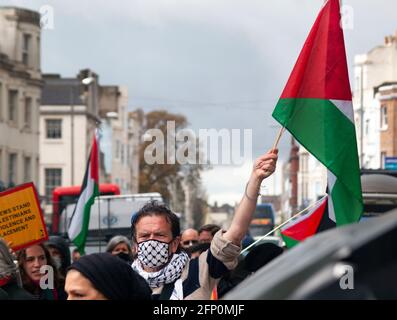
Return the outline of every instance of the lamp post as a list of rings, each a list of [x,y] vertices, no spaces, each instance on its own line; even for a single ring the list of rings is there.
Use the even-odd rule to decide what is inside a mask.
[[[361,168],[364,168],[364,163],[363,140],[364,128],[363,130],[364,124],[364,105],[363,101],[364,97],[363,92],[363,70],[364,64],[361,64],[360,67],[360,158]]]
[[[85,78],[81,81],[84,85],[88,86],[89,90],[88,95],[90,103],[89,103],[92,110],[91,110],[96,116],[96,105],[95,101],[96,97],[95,92],[95,83],[96,79],[92,76],[90,76]],[[91,85],[94,84],[94,90],[91,89]]]
[[[73,83],[70,88],[70,95],[71,115],[71,153],[70,151],[71,157],[71,184],[73,187],[74,183],[74,96]]]
[[[363,142],[364,138],[364,79],[363,81],[364,75],[364,67],[371,64],[371,61],[367,61],[366,59],[358,63],[356,63],[356,66],[360,68],[360,113],[359,111],[360,117],[360,166],[363,170],[364,166],[364,150],[363,152],[364,144]]]
[[[89,76],[81,80],[81,84],[88,86],[89,91],[88,92],[87,107],[92,107],[88,109],[88,113],[94,113],[94,117],[96,122],[95,125],[96,127],[101,122],[99,119],[97,112],[97,105],[96,100],[97,96],[96,91],[96,79],[92,74],[90,70],[89,71]],[[99,239],[102,235],[101,230],[101,209],[100,205],[101,201],[99,197],[98,200],[98,229]],[[99,252],[101,252],[101,239],[100,239],[98,245],[99,243]],[[93,90],[91,89],[91,85],[95,86],[94,87]],[[100,195],[100,191],[99,189],[99,193]]]
[[[74,94],[75,93],[74,86],[75,85],[71,84],[70,91],[70,99],[71,119],[71,153],[70,151],[71,159],[71,185],[74,185],[74,168],[74,148],[75,141],[74,137],[75,135],[74,128],[74,111],[75,107]],[[95,78],[91,76],[81,80],[81,83],[88,86],[94,82]]]

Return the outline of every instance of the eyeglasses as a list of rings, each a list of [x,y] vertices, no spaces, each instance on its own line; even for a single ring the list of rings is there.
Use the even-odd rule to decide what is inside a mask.
[[[196,244],[199,242],[196,240],[186,240],[188,241],[184,241],[183,240],[182,245],[187,246],[191,246]]]

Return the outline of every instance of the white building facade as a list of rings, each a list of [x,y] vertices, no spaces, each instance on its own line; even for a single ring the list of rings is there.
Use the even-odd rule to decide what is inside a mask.
[[[327,177],[327,171],[325,167],[313,156],[307,151],[304,147],[300,146],[299,155],[298,187],[298,207],[302,209],[305,208],[317,200],[326,193]]]
[[[92,70],[87,69],[80,71],[76,78],[62,78],[58,75],[44,75],[44,83],[42,102],[40,109],[40,178],[42,182],[39,191],[47,197],[46,213],[50,214],[52,210],[52,191],[59,186],[80,186],[83,180],[84,175],[95,129],[98,128],[99,140],[100,184],[107,183],[117,184],[122,194],[138,193],[137,173],[131,169],[138,170],[139,166],[131,164],[132,160],[139,161],[138,157],[131,156],[139,151],[134,142],[138,136],[131,137],[131,121],[128,115],[128,92],[126,87],[116,86],[99,86],[98,77]],[[134,181],[132,176],[137,176]]]
[[[40,16],[37,12],[13,7],[0,7],[0,132],[0,177],[2,188],[33,181],[38,186],[39,180],[39,109],[42,85],[40,63],[40,43],[41,39]]]
[[[380,105],[379,101],[375,96],[375,88],[384,83],[397,81],[397,33],[392,36],[387,36],[383,45],[378,46],[370,51],[366,54],[356,56],[354,61],[355,65],[354,70],[354,81],[353,104],[355,116],[356,129],[358,149],[361,167],[368,169],[377,169],[382,167],[380,147],[380,132],[381,128]]]
[[[94,108],[88,103],[94,99],[87,99],[88,88],[84,87],[79,77],[75,78],[62,78],[58,75],[43,75],[44,83],[40,113],[40,194],[44,195],[46,200],[45,212],[50,215],[52,208],[52,193],[53,189],[59,186],[68,186],[81,185],[85,171],[90,148],[96,124],[99,119],[97,115],[93,113]]]
[[[138,121],[135,121],[133,114],[128,112],[128,91],[126,86],[102,86],[100,89],[100,116],[102,123],[103,132],[102,151],[104,154],[104,163],[105,174],[104,178],[107,182],[117,184],[123,194],[138,193],[139,152],[139,134]]]

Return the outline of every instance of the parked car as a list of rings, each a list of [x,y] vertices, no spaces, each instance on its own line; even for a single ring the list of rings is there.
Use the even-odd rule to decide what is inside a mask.
[[[360,223],[348,225],[320,233],[310,238],[284,253],[263,267],[236,287],[223,298],[227,300],[294,299],[397,299],[397,278],[395,274],[397,263],[397,234],[397,208],[392,211]],[[346,274],[352,277],[352,288],[347,288],[343,278]]]
[[[361,176],[362,191],[363,195],[364,209],[362,220],[364,220],[381,215],[397,207],[397,171],[395,176],[390,171],[380,170],[365,170]]]

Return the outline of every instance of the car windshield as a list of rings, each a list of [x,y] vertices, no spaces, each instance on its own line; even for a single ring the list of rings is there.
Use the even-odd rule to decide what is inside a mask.
[[[258,206],[256,209],[254,216],[254,219],[260,219],[269,218],[273,218],[273,210],[271,206]]]

